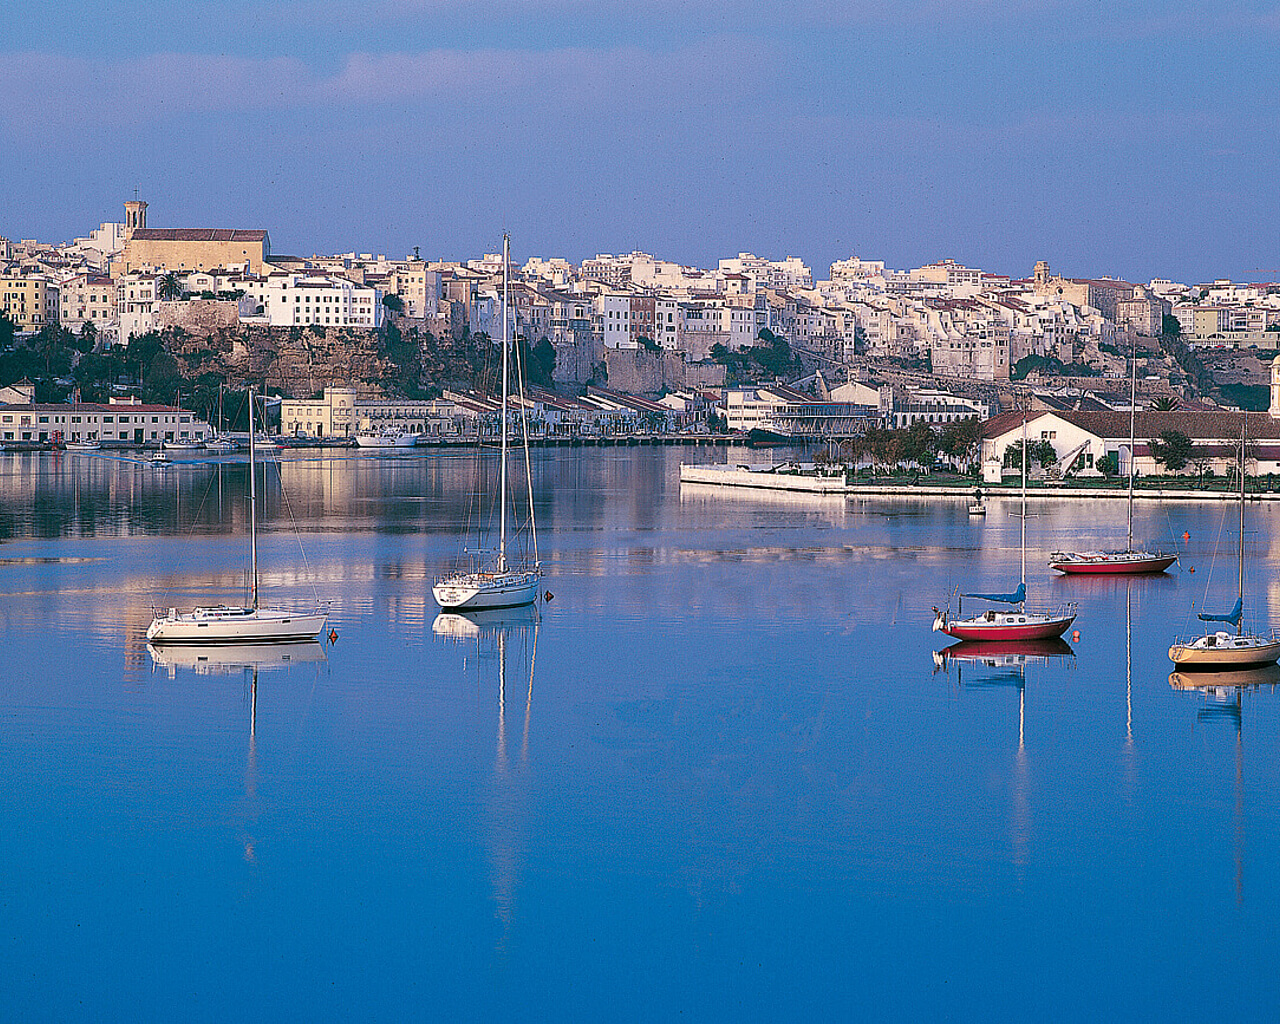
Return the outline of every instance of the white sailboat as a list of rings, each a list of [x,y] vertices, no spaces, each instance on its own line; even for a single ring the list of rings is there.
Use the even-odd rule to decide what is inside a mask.
[[[1131,423],[1128,468],[1128,537],[1126,550],[1119,551],[1054,552],[1048,564],[1055,570],[1069,575],[1127,575],[1150,574],[1164,572],[1177,560],[1177,555],[1159,551],[1135,550],[1133,543],[1133,516],[1136,428],[1136,340],[1131,357]]]
[[[495,558],[486,563],[437,578],[433,586],[433,595],[438,604],[446,611],[517,607],[530,604],[537,599],[542,572],[537,552],[536,531],[533,515],[527,432],[522,402],[521,420],[526,472],[526,485],[529,489],[530,536],[532,561],[514,565],[508,560],[507,543],[509,360],[510,345],[508,303],[509,238],[504,234],[503,244],[502,347],[502,399],[500,424],[501,448],[499,501],[499,543]]]
[[[155,616],[146,633],[147,640],[153,644],[173,643],[188,644],[268,643],[314,640],[325,626],[328,612],[320,606],[311,611],[301,612],[283,608],[260,606],[256,522],[256,449],[253,416],[253,393],[249,392],[249,480],[250,536],[252,579],[249,605],[245,607],[224,605],[198,606],[185,613],[170,607],[166,614]]]
[[[219,388],[218,413],[218,424],[215,431],[204,443],[205,450],[215,454],[228,454],[236,451],[239,445],[225,433],[223,409],[223,397],[225,385],[220,383]]]
[[[1169,657],[1181,669],[1224,669],[1271,664],[1280,659],[1280,634],[1273,630],[1268,633],[1245,632],[1243,627],[1245,474],[1246,428],[1242,425],[1239,460],[1240,487],[1238,561],[1238,597],[1234,609],[1228,614],[1197,614],[1200,620],[1207,623],[1223,623],[1235,626],[1236,630],[1234,635],[1223,629],[1216,629],[1201,636],[1176,640],[1169,649]]]

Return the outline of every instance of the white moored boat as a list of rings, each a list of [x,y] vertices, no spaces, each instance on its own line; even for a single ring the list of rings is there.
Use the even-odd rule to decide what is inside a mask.
[[[529,533],[532,559],[530,563],[513,565],[508,560],[507,549],[509,358],[508,285],[509,239],[503,235],[504,268],[502,314],[502,395],[500,427],[501,447],[499,502],[499,543],[496,556],[488,563],[439,577],[434,582],[433,595],[438,604],[447,611],[518,607],[532,603],[537,599],[542,572],[538,559],[529,470],[527,425],[522,401],[520,418],[525,457],[526,485],[529,490]]]
[[[1234,609],[1228,614],[1197,614],[1200,620],[1207,623],[1223,623],[1235,626],[1235,634],[1220,628],[1203,635],[1176,640],[1169,650],[1169,658],[1181,669],[1226,669],[1264,665],[1275,662],[1280,658],[1280,633],[1274,630],[1266,632],[1247,632],[1243,629],[1245,470],[1246,431],[1242,425],[1239,459],[1240,497],[1238,556],[1238,596]]]
[[[395,428],[384,428],[384,430],[359,432],[356,436],[356,443],[358,447],[367,448],[411,448],[416,446],[420,435]]]
[[[171,643],[192,644],[262,643],[312,640],[323,630],[328,613],[321,607],[302,612],[281,608],[260,606],[256,527],[256,444],[253,438],[253,394],[249,394],[250,420],[249,494],[252,577],[249,606],[212,605],[196,607],[186,613],[170,607],[164,615],[156,615],[146,632],[146,639],[153,644]]]

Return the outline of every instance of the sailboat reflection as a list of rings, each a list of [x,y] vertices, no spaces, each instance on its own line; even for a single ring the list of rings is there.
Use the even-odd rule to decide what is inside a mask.
[[[314,641],[252,645],[235,644],[217,645],[148,644],[147,649],[156,667],[167,669],[169,679],[175,679],[180,669],[206,676],[228,676],[246,672],[249,676],[250,699],[249,733],[245,776],[246,814],[252,820],[258,817],[257,796],[256,726],[257,689],[259,672],[281,670],[300,664],[327,662],[324,646]],[[256,863],[255,839],[246,829],[243,836],[244,860],[251,865]]]
[[[1061,637],[1035,640],[1011,641],[962,641],[932,654],[936,671],[949,672],[954,665],[958,687],[973,689],[1008,686],[1018,691],[1018,738],[1012,773],[1012,806],[1010,816],[1011,861],[1020,874],[1027,862],[1031,835],[1030,768],[1025,739],[1026,672],[1029,665],[1043,665],[1055,660],[1074,659],[1075,651]],[[967,684],[962,675],[966,667],[970,669],[970,678]]]
[[[224,645],[176,645],[172,644],[158,645],[148,644],[147,649],[155,665],[168,669],[170,678],[174,678],[178,669],[189,669],[200,675],[230,675],[249,669],[253,671],[277,669],[300,663],[327,661],[325,649],[317,641],[304,642],[251,645],[234,644]]]
[[[504,931],[496,946],[499,955],[505,955],[507,939],[514,920],[515,900],[524,838],[520,808],[529,756],[533,685],[540,614],[535,604],[521,607],[467,612],[441,612],[432,623],[433,635],[462,645],[475,641],[479,681],[487,689],[496,663],[497,714],[493,784],[488,802],[495,909]],[[508,654],[519,651],[519,660],[511,665],[515,675],[527,664],[527,680],[518,755],[513,760],[508,749],[507,692],[510,681]]]
[[[1245,833],[1245,817],[1243,773],[1243,731],[1242,698],[1246,691],[1254,692],[1267,685],[1273,693],[1280,682],[1280,664],[1268,664],[1253,667],[1222,671],[1174,671],[1169,678],[1170,686],[1175,690],[1199,692],[1205,701],[1197,712],[1197,722],[1209,723],[1225,721],[1235,728],[1234,879],[1237,903],[1243,903],[1243,876]]]
[[[935,669],[947,670],[949,665],[955,664],[958,670],[963,665],[981,666],[988,668],[1013,668],[1024,670],[1028,663],[1045,662],[1050,659],[1074,656],[1074,649],[1060,637],[1037,640],[1009,641],[961,641],[933,654]]]

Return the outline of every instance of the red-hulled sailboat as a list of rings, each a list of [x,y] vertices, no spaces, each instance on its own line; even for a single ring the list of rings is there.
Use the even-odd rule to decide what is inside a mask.
[[[1049,564],[1052,569],[1065,574],[1121,575],[1153,574],[1165,571],[1178,559],[1176,554],[1135,550],[1133,544],[1133,516],[1136,416],[1136,340],[1131,358],[1131,432],[1129,449],[1128,496],[1128,541],[1125,551],[1056,552],[1051,555]]]
[[[960,596],[1017,607],[987,610],[977,616],[964,619],[961,599],[957,618],[952,618],[949,610],[934,609],[935,617],[932,629],[965,641],[1018,641],[1060,638],[1072,624],[1076,615],[1075,603],[1065,604],[1053,611],[1029,610],[1026,606],[1026,419],[1024,412],[1022,447],[1022,497],[1020,517],[1021,521],[1021,580],[1018,588],[1010,594],[967,593]]]

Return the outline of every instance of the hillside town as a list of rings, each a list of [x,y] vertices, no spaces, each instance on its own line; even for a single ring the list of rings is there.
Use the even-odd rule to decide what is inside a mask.
[[[277,430],[293,439],[351,439],[361,431],[400,430],[434,442],[480,437],[494,429],[496,406],[484,379],[501,326],[503,271],[510,279],[509,327],[519,342],[527,411],[536,437],[569,439],[637,434],[720,433],[772,440],[842,440],[926,423],[935,433],[962,421],[984,422],[1018,407],[1061,417],[1115,414],[1136,407],[1187,423],[1190,413],[1273,408],[1271,365],[1280,336],[1280,284],[1069,277],[1042,261],[1021,277],[969,267],[949,258],[904,271],[858,256],[836,261],[822,277],[796,255],[774,260],[739,252],[704,270],[641,253],[600,254],[577,265],[559,257],[530,256],[506,268],[498,254],[454,261],[353,252],[305,256],[274,253],[267,229],[150,227],[145,200],[124,202],[124,216],[67,243],[0,239],[0,396],[6,404],[0,443],[38,445],[72,437],[72,422],[55,431],[50,409],[71,402],[99,408],[92,428],[78,415],[74,440],[145,444],[201,439],[214,433],[214,395],[252,383],[279,397]],[[127,402],[155,408],[156,429],[120,428],[110,408]],[[1118,444],[1109,419],[1092,452],[1078,455],[1085,472]]]

